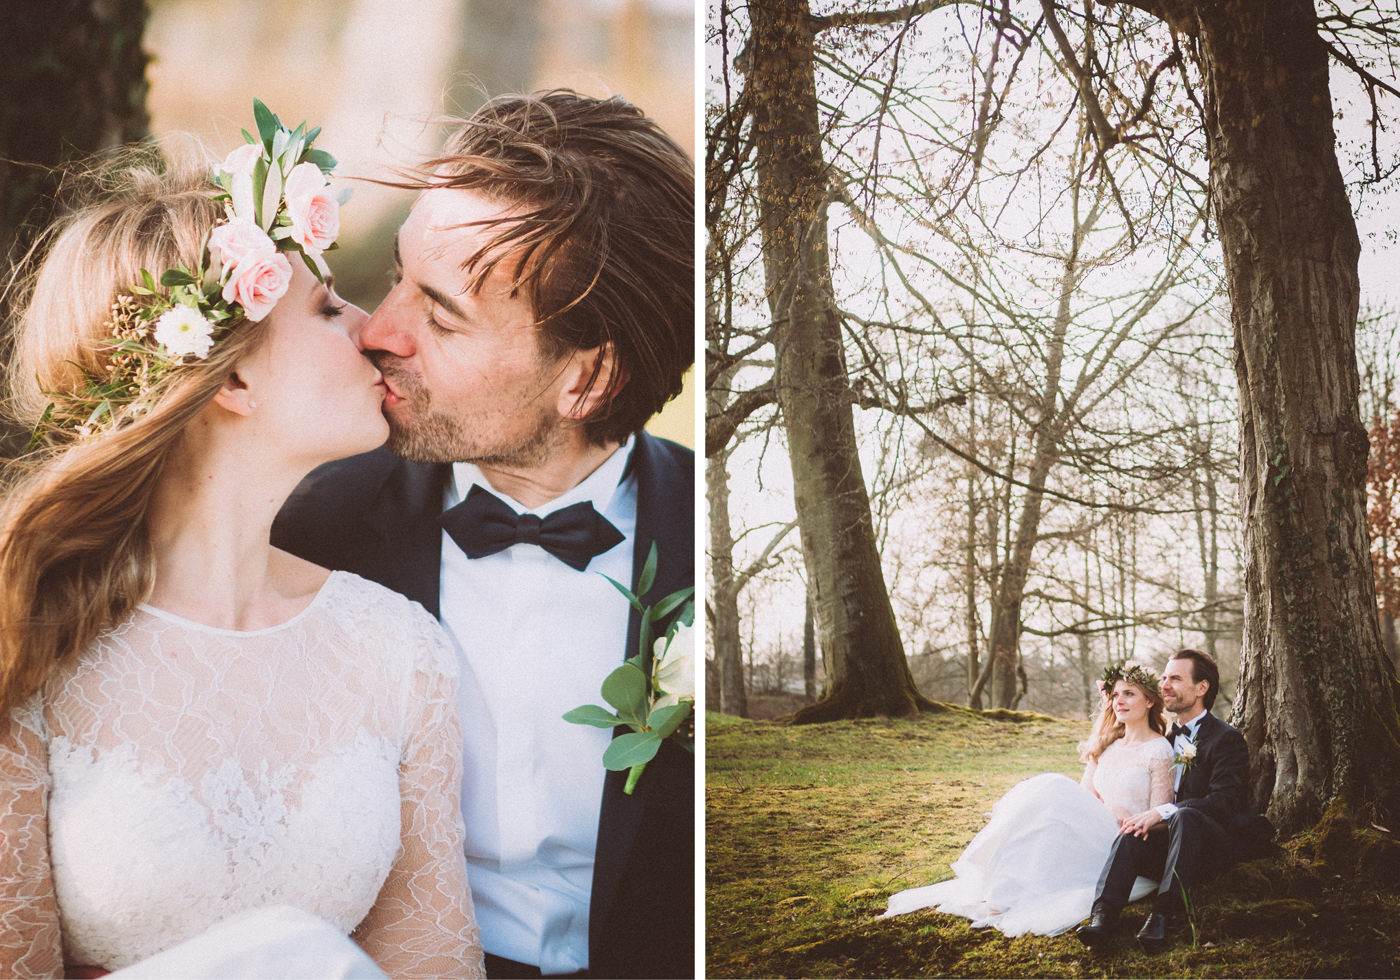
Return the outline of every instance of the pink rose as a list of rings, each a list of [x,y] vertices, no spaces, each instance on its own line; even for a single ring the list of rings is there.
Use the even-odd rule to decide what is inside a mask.
[[[291,237],[309,254],[317,255],[333,244],[339,233],[338,203],[329,194],[325,178],[320,168],[313,163],[304,162],[293,168],[287,176],[284,189],[288,217],[291,222]]]
[[[217,256],[222,267],[226,270],[234,268],[251,258],[269,255],[277,251],[275,244],[263,229],[248,217],[236,217],[216,226],[210,237],[210,248]]]
[[[234,175],[251,176],[257,161],[262,156],[263,146],[259,143],[246,143],[229,153],[220,167],[221,171]]]
[[[224,301],[241,305],[247,319],[254,322],[261,321],[288,290],[292,274],[292,268],[286,256],[275,250],[267,254],[252,255],[234,267],[222,291]]]

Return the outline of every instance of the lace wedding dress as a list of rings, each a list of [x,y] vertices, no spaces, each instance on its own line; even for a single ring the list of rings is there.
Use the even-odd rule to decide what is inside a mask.
[[[1011,937],[1024,934],[1059,935],[1088,917],[1099,877],[1119,826],[1109,806],[1118,805],[1133,814],[1172,800],[1172,745],[1163,737],[1134,745],[1114,741],[1086,770],[1079,784],[1060,774],[1041,774],[1017,784],[996,803],[988,822],[952,866],[955,878],[891,895],[884,918],[929,907],[971,919],[973,927],[995,926]],[[1155,888],[1148,879],[1138,878],[1132,893],[1133,901]]]
[[[283,904],[313,914],[350,934],[390,976],[482,976],[480,942],[466,886],[459,801],[460,740],[455,693],[456,662],[435,620],[405,598],[351,574],[335,571],[306,608],[282,625],[250,632],[210,628],[143,605],[52,678],[40,695],[14,712],[0,737],[0,975],[60,976],[65,962],[117,969],[139,961],[249,909]]]

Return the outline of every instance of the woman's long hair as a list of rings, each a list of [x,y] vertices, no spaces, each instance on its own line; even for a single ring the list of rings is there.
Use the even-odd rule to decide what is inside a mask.
[[[126,417],[118,407],[116,423],[90,435],[30,454],[10,464],[10,484],[0,505],[0,715],[36,693],[59,665],[148,597],[155,577],[147,515],[162,471],[190,423],[207,406],[235,367],[265,336],[265,321],[237,323],[203,361],[168,371],[158,380],[143,412]],[[20,314],[11,344],[8,393],[8,412],[25,427],[37,424],[49,403],[81,397],[92,381],[109,373],[111,304],[148,270],[158,279],[165,269],[198,269],[207,236],[222,213],[205,165],[165,165],[149,151],[82,178],[99,188],[100,199],[78,207],[48,231],[42,263],[25,266],[12,280]]]
[[[1078,745],[1081,761],[1086,763],[1098,759],[1106,748],[1125,734],[1125,725],[1117,719],[1113,708],[1112,691],[1111,687],[1104,690],[1102,708],[1087,739]],[[1160,689],[1149,687],[1124,678],[1125,682],[1138,690],[1146,697],[1149,703],[1147,718],[1149,726],[1155,733],[1166,736],[1167,724],[1163,698]]]

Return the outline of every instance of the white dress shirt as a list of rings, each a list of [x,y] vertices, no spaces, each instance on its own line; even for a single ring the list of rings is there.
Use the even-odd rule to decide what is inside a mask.
[[[613,731],[563,722],[561,715],[582,704],[605,704],[599,690],[606,675],[623,663],[630,608],[605,575],[631,587],[636,521],[636,478],[622,479],[634,443],[631,439],[576,487],[534,511],[494,489],[473,463],[455,463],[443,509],[462,501],[474,483],[490,491],[518,513],[531,512],[543,517],[563,507],[589,500],[626,538],[578,572],[536,545],[519,543],[485,558],[469,559],[444,532],[440,588],[441,617],[461,656],[460,702],[464,740],[463,812],[469,880],[486,952],[539,967],[544,974],[567,974],[587,968],[589,903],[605,769],[601,760]]]
[[[1197,717],[1183,725],[1187,732],[1176,736],[1173,742],[1174,753],[1180,755],[1188,741],[1194,742],[1199,731],[1200,724],[1209,711],[1203,711]],[[1164,821],[1168,819],[1179,809],[1175,803],[1164,803],[1155,808]],[[1179,789],[1184,770],[1184,764],[1178,763],[1174,765],[1174,791]]]

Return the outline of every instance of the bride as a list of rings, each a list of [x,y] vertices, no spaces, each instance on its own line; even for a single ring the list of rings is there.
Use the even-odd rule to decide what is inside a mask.
[[[994,807],[990,819],[953,865],[954,879],[893,894],[882,919],[928,907],[970,919],[974,927],[995,926],[1009,936],[1026,934],[1059,935],[1089,916],[1097,882],[1121,823],[1138,812],[1172,801],[1173,750],[1167,739],[1163,700],[1157,678],[1140,664],[1125,662],[1105,669],[1100,685],[1104,706],[1080,752],[1086,767],[1079,783],[1057,773],[1040,774],[1015,785]],[[1152,891],[1153,883],[1139,877],[1131,895],[1134,900]]]
[[[380,969],[394,976],[482,976],[482,954],[465,875],[459,796],[461,756],[454,661],[440,628],[419,606],[357,576],[332,572],[269,547],[269,529],[283,499],[314,465],[374,448],[386,439],[382,378],[354,341],[366,314],[336,297],[322,256],[339,232],[327,175],[334,159],[311,146],[317,132],[290,131],[257,102],[257,133],[213,172],[130,163],[113,191],[65,220],[27,282],[10,388],[49,443],[0,506],[0,976],[100,975],[144,960],[228,921],[274,907],[349,934]]]

